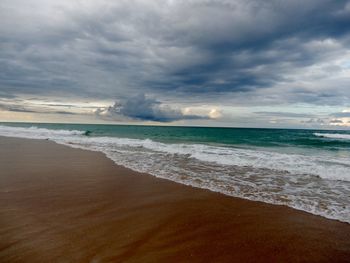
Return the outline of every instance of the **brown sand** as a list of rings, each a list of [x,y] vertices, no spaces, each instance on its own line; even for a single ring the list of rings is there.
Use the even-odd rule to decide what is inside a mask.
[[[213,262],[350,262],[350,225],[316,216],[289,208],[244,200],[186,186],[153,177],[146,174],[140,174],[116,165],[100,153],[73,149],[47,141],[2,138],[0,140],[0,262]]]

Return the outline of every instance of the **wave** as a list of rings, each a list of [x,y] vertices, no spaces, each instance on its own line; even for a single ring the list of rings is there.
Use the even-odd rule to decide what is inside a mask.
[[[16,127],[6,126],[0,125],[0,135],[8,137],[16,137],[34,139],[51,139],[71,136],[78,135],[83,135],[85,131],[73,130],[66,130],[39,128],[34,126],[30,127]]]
[[[195,159],[204,162],[215,163],[219,165],[238,166],[245,167],[247,166],[278,171],[288,172],[292,174],[306,174],[318,176],[325,179],[350,181],[350,160],[346,158],[334,158],[319,156],[307,156],[299,154],[294,154],[280,153],[268,151],[256,150],[227,147],[222,147],[199,144],[170,144],[153,141],[149,139],[143,140],[139,139],[117,138],[109,137],[93,137],[94,144],[103,145],[106,147],[115,148],[122,146],[126,146],[134,148],[142,148],[157,152],[173,155],[180,155]],[[80,138],[79,144],[84,145],[92,140],[84,138]]]
[[[332,139],[346,140],[350,140],[350,134],[343,134],[327,133],[314,133],[315,136],[320,137]]]
[[[350,203],[348,198],[350,191],[350,160],[344,157],[334,156],[324,156],[315,151],[315,155],[295,154],[290,154],[259,149],[246,149],[202,144],[164,143],[146,139],[135,139],[127,138],[86,136],[86,131],[72,130],[57,130],[33,127],[28,128],[3,126],[0,125],[0,135],[4,136],[37,139],[48,139],[72,147],[102,152],[116,163],[137,171],[147,173],[180,183],[210,190],[233,196],[275,204],[286,205],[301,210],[350,223]]]
[[[102,151],[109,149],[118,149],[118,147],[141,148],[147,149],[154,152],[173,155],[180,155],[199,160],[205,162],[214,163],[221,165],[261,168],[270,170],[287,172],[293,174],[306,174],[318,176],[324,179],[350,181],[350,160],[347,158],[314,155],[314,156],[299,154],[295,154],[276,152],[265,150],[237,148],[199,144],[167,143],[158,142],[148,139],[136,139],[113,137],[91,137],[86,131],[72,130],[58,130],[32,127],[28,128],[20,127],[16,127],[0,126],[0,135],[13,137],[17,137],[37,139],[50,139],[60,143],[79,146],[86,148],[98,148]]]

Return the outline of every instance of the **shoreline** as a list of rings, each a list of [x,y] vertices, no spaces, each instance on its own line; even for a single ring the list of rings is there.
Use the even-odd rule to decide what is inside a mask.
[[[124,168],[130,170],[131,172],[145,175],[154,177],[161,180],[165,180],[170,182],[183,185],[187,187],[192,187],[192,188],[205,190],[216,193],[233,198],[243,199],[255,202],[277,206],[281,206],[293,209],[298,211],[305,212],[312,215],[317,216],[330,220],[339,221],[337,222],[345,223],[350,225],[350,221],[344,221],[338,218],[332,217],[327,217],[326,215],[319,213],[313,213],[305,209],[284,204],[285,203],[277,203],[250,198],[246,198],[238,195],[234,195],[210,188],[203,187],[192,184],[187,184],[181,181],[174,180],[166,177],[156,176],[158,175],[146,172],[138,171],[134,169],[121,164],[116,163],[115,160],[104,151],[76,146],[74,143],[59,143],[54,140],[46,138],[47,139],[35,138],[13,137],[9,137],[1,135],[0,134],[0,138],[7,138],[18,139],[31,140],[48,141],[55,144],[65,146],[72,149],[77,149],[85,151],[90,151],[95,152],[101,154],[106,158],[112,161],[115,166]]]
[[[212,260],[223,262],[237,261],[252,262],[258,257],[267,262],[276,261],[293,262],[297,261],[322,262],[334,261],[343,262],[350,258],[350,224],[322,217],[281,205],[275,205],[233,197],[203,189],[188,186],[145,174],[141,174],[116,164],[102,153],[73,148],[49,141],[0,137],[0,162],[1,166],[0,187],[0,262],[70,262],[83,261],[111,262],[126,260],[130,262],[176,262],[181,261],[202,262]]]
[[[297,210],[297,211],[306,213],[311,215],[320,217],[324,219],[335,221],[342,223],[348,224],[350,227],[350,222],[340,220],[340,219],[328,217],[320,214],[312,213],[308,211],[305,209],[298,208],[284,204],[275,203],[271,202],[267,202],[259,200],[256,200],[228,194],[221,192],[220,191],[202,187],[197,186],[190,184],[186,184],[182,182],[176,181],[169,178],[163,177],[158,176],[150,173],[146,173],[134,170],[133,169],[120,164],[118,164],[114,161],[112,157],[108,156],[105,152],[100,151],[91,149],[84,149],[79,147],[75,147],[63,144],[61,144],[51,140],[48,140],[59,145],[61,145],[69,147],[69,148],[78,149],[86,151],[90,151],[103,154],[103,156],[112,161],[117,167],[121,167],[129,170],[132,172],[149,176],[162,180],[168,181],[172,183],[178,184],[196,189],[199,189],[222,195],[231,198],[240,199],[249,201],[254,202],[276,206],[281,206],[290,209]]]

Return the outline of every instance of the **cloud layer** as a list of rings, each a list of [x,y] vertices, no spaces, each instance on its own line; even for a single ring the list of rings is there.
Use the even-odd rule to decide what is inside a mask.
[[[348,106],[350,101],[350,1],[313,0],[303,1],[296,0],[276,1],[210,0],[166,1],[162,0],[98,1],[3,0],[0,5],[0,97],[15,97],[23,95],[37,95],[61,98],[102,99],[129,101],[121,107],[114,105],[120,114],[134,118],[167,121],[181,119],[181,112],[161,109],[158,102],[186,104],[190,106],[202,103],[211,104],[219,102],[224,106],[289,105],[301,103],[312,105]],[[142,112],[137,110],[140,103],[133,103],[129,98],[137,99],[136,94],[148,94],[158,100],[143,99]]]

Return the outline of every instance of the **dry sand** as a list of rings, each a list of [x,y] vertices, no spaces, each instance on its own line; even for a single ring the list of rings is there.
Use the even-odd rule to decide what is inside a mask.
[[[282,206],[278,206],[229,197],[205,190],[189,187],[135,172],[115,164],[100,153],[73,149],[47,141],[16,139],[0,137],[0,262],[177,262],[350,262],[350,225],[316,216]]]

